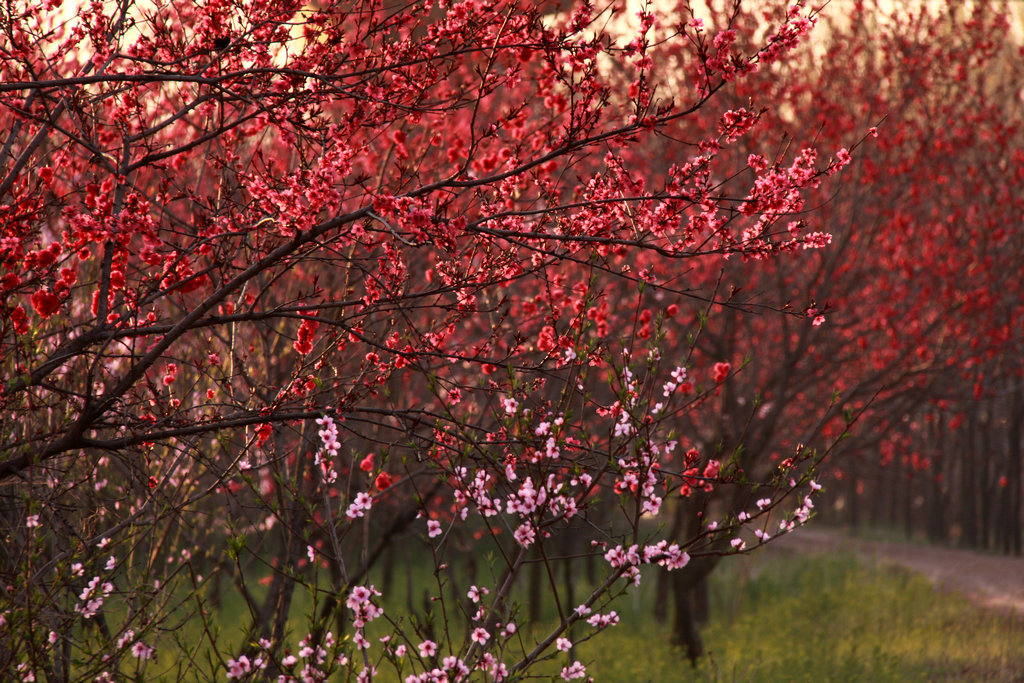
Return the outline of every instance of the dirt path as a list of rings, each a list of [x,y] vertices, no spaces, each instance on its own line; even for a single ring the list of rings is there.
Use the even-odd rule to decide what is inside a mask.
[[[852,552],[870,561],[897,564],[924,575],[938,588],[960,592],[979,605],[1024,616],[1024,558],[990,555],[967,551],[861,539],[833,530],[808,527],[777,539],[772,543],[782,550],[810,553]]]

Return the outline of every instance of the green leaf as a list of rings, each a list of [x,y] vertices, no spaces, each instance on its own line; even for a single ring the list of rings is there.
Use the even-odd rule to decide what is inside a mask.
[[[228,553],[230,558],[237,561],[241,553],[245,549],[246,543],[245,535],[239,534],[228,539]]]

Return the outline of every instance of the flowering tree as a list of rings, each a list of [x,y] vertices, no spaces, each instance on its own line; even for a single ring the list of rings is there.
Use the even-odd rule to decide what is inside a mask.
[[[868,4],[858,7],[859,17],[839,31],[834,54],[848,54],[850,86],[869,73],[886,75],[879,85],[856,98],[863,103],[854,117],[881,110],[887,115],[875,144],[868,146],[855,171],[873,202],[844,201],[859,224],[873,225],[872,231],[848,228],[852,258],[836,268],[837,293],[853,282],[870,282],[862,296],[837,295],[837,333],[824,343],[851,371],[845,383],[864,396],[884,385],[855,458],[846,459],[840,471],[850,521],[856,522],[870,513],[876,520],[897,521],[925,531],[934,540],[949,540],[951,528],[971,529],[970,510],[981,502],[976,493],[987,490],[1001,513],[989,515],[984,534],[1000,537],[1002,549],[1010,551],[1021,544],[1020,439],[1001,421],[1020,415],[1021,347],[1021,290],[1014,256],[1022,247],[1020,231],[1015,229],[1024,201],[1016,188],[1024,174],[1024,158],[1021,154],[1020,23],[1000,3],[948,3],[943,7],[899,8],[884,12]],[[992,440],[984,450],[966,442],[963,426],[983,422]],[[835,91],[824,106],[836,113],[845,100]],[[975,528],[963,534],[965,542],[978,533]],[[836,128],[851,125],[840,116]]]
[[[766,113],[758,132],[802,131],[822,145],[849,144],[877,125],[835,196],[821,197],[817,220],[833,238],[829,249],[809,253],[802,265],[778,259],[756,272],[756,279],[734,273],[723,281],[799,303],[813,297],[829,319],[821,329],[792,328],[785,319],[737,317],[715,341],[717,357],[752,356],[751,371],[730,385],[730,390],[764,388],[762,411],[745,435],[768,432],[784,457],[807,400],[828,403],[837,395],[852,409],[868,406],[839,466],[830,470],[842,481],[848,521],[858,522],[865,502],[877,519],[906,519],[912,528],[920,523],[936,541],[946,537],[951,526],[973,526],[944,517],[944,511],[969,514],[978,502],[951,496],[951,486],[970,500],[979,489],[992,489],[1006,513],[989,515],[989,531],[1005,538],[1007,550],[1020,541],[1019,440],[999,422],[1020,409],[1014,395],[1021,379],[1020,336],[1012,321],[1020,318],[1020,287],[1014,260],[1021,247],[1019,231],[1012,229],[1024,205],[1016,189],[1024,169],[1020,148],[1020,35],[1005,7],[990,3],[884,8],[868,2],[851,5],[851,14],[830,19],[814,49],[777,67],[770,79],[759,73],[737,85],[737,94],[770,92],[773,100],[785,104]],[[975,445],[956,445],[959,427],[981,420],[993,440],[980,459]],[[745,340],[772,340],[776,358],[767,363]],[[842,417],[822,424],[814,414],[807,425],[823,424],[823,431],[843,429]],[[750,414],[742,404],[734,412]]]
[[[541,3],[224,2],[121,2],[84,5],[74,16],[55,2],[10,4],[0,87],[3,298],[0,480],[4,499],[0,666],[26,679],[212,678],[324,679],[336,673],[368,681],[387,668],[406,681],[513,678],[554,656],[565,680],[586,677],[585,666],[562,652],[617,621],[609,601],[648,564],[682,569],[693,557],[743,551],[778,530],[786,531],[809,516],[813,452],[795,447],[787,460],[757,473],[700,448],[680,424],[717,411],[716,399],[739,368],[695,351],[704,320],[724,305],[751,307],[701,287],[726,258],[756,269],[828,243],[827,236],[791,216],[808,208],[803,198],[850,161],[845,151],[821,159],[811,147],[747,165],[734,166],[728,150],[757,127],[761,110],[721,101],[743,78],[780,60],[810,28],[815,14],[798,3],[743,46],[734,30],[708,27],[685,3],[660,16],[645,5],[622,38],[620,7],[548,7]],[[585,536],[603,568],[586,594],[573,599],[550,583],[557,618],[542,637],[524,637],[512,592],[530,563],[554,573],[553,547],[568,530]],[[389,551],[419,538],[430,561],[426,605],[391,614],[373,575]],[[685,537],[665,539],[654,524],[667,500],[718,489],[741,491],[746,510],[689,510]],[[495,561],[468,574],[451,570],[465,543],[488,547]],[[653,139],[680,161],[663,169],[642,152]],[[701,301],[702,318],[665,323],[692,299]],[[669,72],[687,73],[685,89],[662,93]],[[791,324],[812,326],[816,312],[799,309]]]
[[[810,249],[751,268],[744,260],[708,261],[688,272],[687,282],[730,302],[705,321],[701,305],[683,305],[675,319],[690,323],[662,330],[670,347],[699,325],[690,359],[697,367],[729,362],[730,379],[714,397],[714,419],[699,410],[680,415],[680,428],[698,452],[739,463],[745,472],[758,472],[786,461],[800,445],[831,444],[856,416],[859,428],[841,444],[829,466],[844,520],[856,523],[870,511],[877,521],[920,525],[933,539],[947,538],[952,527],[964,528],[964,539],[987,538],[1009,551],[1021,542],[1020,442],[1020,335],[1011,322],[1019,319],[1021,296],[1015,261],[1021,249],[1019,232],[1012,229],[1021,212],[1020,97],[1020,42],[1006,7],[985,3],[884,7],[867,2],[844,5],[790,58],[747,75],[718,96],[734,109],[758,101],[772,103],[749,133],[720,153],[737,167],[747,164],[757,172],[776,161],[782,145],[857,149],[842,186],[824,186],[806,199],[828,249]],[[670,589],[675,603],[674,636],[695,657],[701,650],[698,628],[702,585],[719,558],[709,554],[662,578],[656,616],[667,617]],[[698,531],[706,508],[738,516],[752,504],[749,489],[695,490],[673,503],[671,535],[680,542]],[[764,26],[778,21],[785,9],[766,4],[709,13],[705,20],[713,32],[731,31],[742,50],[757,44]],[[811,326],[787,316],[749,314],[765,298],[810,314]],[[656,161],[663,170],[684,160],[670,147]],[[698,116],[689,123],[709,134],[717,122]]]

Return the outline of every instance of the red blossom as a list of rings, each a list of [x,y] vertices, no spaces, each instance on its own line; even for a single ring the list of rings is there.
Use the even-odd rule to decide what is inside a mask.
[[[61,305],[61,299],[57,296],[48,290],[42,289],[36,291],[31,298],[32,305],[37,314],[44,319],[48,318],[58,311]]]
[[[0,281],[0,288],[6,291],[15,290],[21,283],[21,278],[16,273],[10,272],[11,273],[6,273]]]
[[[27,333],[29,329],[27,315],[22,305],[18,305],[11,312],[10,318],[13,324],[15,333],[19,334],[23,334]]]
[[[725,381],[728,377],[731,370],[731,364],[727,362],[718,362],[713,366],[714,380],[715,383],[719,384]]]
[[[256,433],[257,441],[260,446],[264,445],[272,434],[273,430],[272,425],[268,423],[263,423],[257,426]]]
[[[165,369],[165,373],[162,379],[162,383],[166,386],[172,385],[175,380],[177,372],[177,365],[173,363],[168,363]]]
[[[296,341],[294,343],[294,347],[297,353],[301,355],[306,355],[312,352],[314,336],[319,326],[319,322],[309,318],[305,318],[301,324],[298,330]]]

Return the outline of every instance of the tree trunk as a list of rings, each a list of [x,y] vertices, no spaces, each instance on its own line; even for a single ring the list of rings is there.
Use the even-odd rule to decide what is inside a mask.
[[[653,617],[656,623],[663,624],[667,621],[668,613],[668,606],[670,597],[671,575],[668,571],[662,569],[658,572],[656,580],[655,599],[653,611]]]
[[[694,581],[687,576],[686,568],[676,571],[673,577],[673,584],[676,610],[673,626],[673,642],[684,648],[687,656],[693,666],[704,652],[702,639],[694,603]]]
[[[966,433],[960,440],[960,455],[957,459],[960,464],[961,504],[961,513],[960,517],[961,529],[960,545],[967,548],[977,548],[979,543],[978,524],[978,498],[977,493],[978,479],[976,469],[977,464],[973,448],[976,436],[976,428],[974,415],[967,420]]]
[[[692,595],[694,615],[698,625],[702,627],[706,625],[710,619],[709,581],[707,576],[703,576],[694,587],[691,594]]]
[[[846,471],[847,477],[847,523],[851,529],[855,531],[860,527],[861,519],[861,502],[858,490],[858,485],[859,474],[855,459],[850,459],[848,467]]]
[[[911,471],[908,471],[904,482],[905,486],[905,493],[903,497],[903,517],[904,533],[907,538],[912,538],[914,529],[913,504],[915,491],[914,490],[915,479]]]
[[[992,482],[997,475],[993,470],[992,440],[990,434],[991,422],[990,418],[991,412],[991,407],[986,407],[982,413],[980,429],[981,451],[985,458],[984,466],[985,474],[983,481],[984,493],[981,498],[982,521],[981,519],[982,543],[983,548],[990,549],[992,545],[994,495],[998,489],[992,486]]]
[[[1024,420],[1024,392],[1019,381],[1013,391],[1007,430],[1008,450],[1005,520],[1006,528],[1004,549],[1006,553],[1018,556],[1022,554],[1022,522],[1021,518],[1022,458],[1022,420]]]

